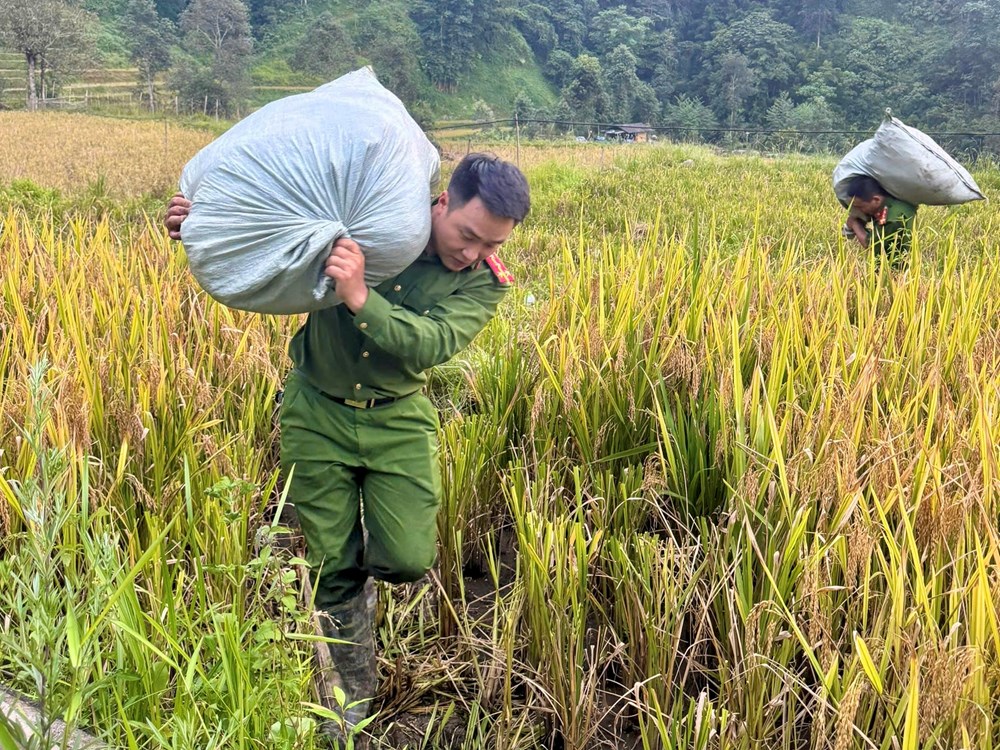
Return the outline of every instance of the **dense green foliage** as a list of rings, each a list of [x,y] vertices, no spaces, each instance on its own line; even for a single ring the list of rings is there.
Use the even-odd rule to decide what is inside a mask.
[[[607,122],[637,121],[680,127],[761,127],[811,130],[872,127],[887,106],[904,119],[928,130],[1000,130],[1000,2],[996,0],[890,0],[873,6],[854,0],[723,0],[536,0],[522,4],[507,0],[357,0],[158,0],[142,3],[119,0],[84,0],[83,6],[100,20],[101,32],[90,37],[108,66],[132,59],[148,92],[153,75],[169,69],[159,80],[180,93],[181,107],[208,112],[214,100],[226,115],[325,81],[361,65],[371,64],[384,82],[422,117],[468,117],[480,100],[497,116],[524,115]],[[13,31],[0,29],[0,44],[11,49],[25,47]],[[77,0],[45,0],[45,8],[74,4]],[[66,58],[64,39],[48,45]],[[219,32],[215,40],[198,31],[199,26]],[[1,0],[8,5],[24,5],[27,0]],[[44,51],[36,54],[40,66],[47,59]],[[44,38],[30,49],[45,49]]]

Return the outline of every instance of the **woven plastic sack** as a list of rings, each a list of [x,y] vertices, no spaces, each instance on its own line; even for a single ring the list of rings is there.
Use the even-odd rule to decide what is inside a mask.
[[[844,156],[833,172],[833,185],[837,197],[845,207],[849,204],[847,186],[851,178],[858,175],[867,175],[876,179],[892,196],[913,204],[938,205],[953,205],[984,199],[984,195],[969,172],[956,161],[935,141],[920,130],[906,125],[887,111],[887,116],[872,138],[862,142]]]
[[[360,245],[366,256],[365,281],[372,286],[400,272],[421,254],[429,238],[431,191],[439,179],[439,154],[397,98],[380,84],[369,68],[359,69],[310,92],[278,100],[251,114],[203,149],[183,168],[180,191],[194,203],[180,230],[193,276],[210,295],[227,306],[261,313],[296,314],[328,307],[340,302],[322,271],[333,241],[347,235]]]

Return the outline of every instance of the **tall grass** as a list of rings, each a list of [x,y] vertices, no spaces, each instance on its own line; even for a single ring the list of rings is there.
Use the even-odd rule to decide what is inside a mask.
[[[991,242],[998,218],[992,205],[922,210],[910,270],[892,274],[837,236],[842,217],[830,194],[825,160],[719,156],[694,148],[524,150],[521,154],[535,189],[535,211],[502,254],[519,279],[499,317],[460,360],[438,370],[431,385],[443,419],[440,565],[433,584],[382,591],[380,717],[369,729],[389,747],[896,748],[998,748],[998,449],[1000,438],[1000,271]],[[0,448],[4,574],[0,578],[0,675],[118,745],[132,747],[311,747],[313,742],[306,614],[291,562],[271,551],[268,506],[278,495],[272,412],[293,319],[244,315],[209,302],[187,276],[182,256],[153,224],[81,217],[66,222],[17,209],[4,214],[0,240],[7,266],[0,290]],[[26,598],[38,576],[50,582],[37,603]],[[1000,178],[989,170],[977,176],[988,191]]]

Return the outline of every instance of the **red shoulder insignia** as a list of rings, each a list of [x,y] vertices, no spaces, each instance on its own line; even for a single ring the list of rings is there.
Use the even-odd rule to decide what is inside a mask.
[[[514,278],[496,254],[486,257],[485,262],[493,273],[499,283],[506,285],[514,283]]]
[[[886,224],[887,216],[887,207],[883,207],[874,217],[875,221],[878,225],[883,226]]]

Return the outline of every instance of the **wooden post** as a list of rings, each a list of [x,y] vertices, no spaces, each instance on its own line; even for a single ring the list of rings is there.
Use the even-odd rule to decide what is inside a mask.
[[[516,164],[519,169],[520,167],[520,132],[518,115],[515,111],[514,117],[516,136]]]

